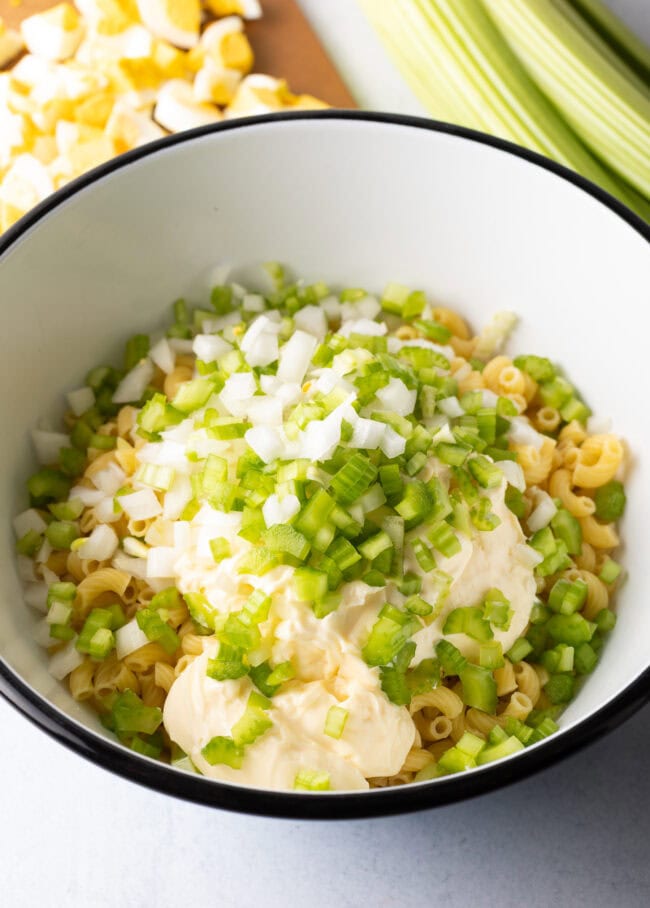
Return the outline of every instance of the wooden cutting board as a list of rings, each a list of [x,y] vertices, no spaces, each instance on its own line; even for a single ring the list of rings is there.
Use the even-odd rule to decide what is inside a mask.
[[[296,93],[309,93],[338,108],[356,107],[354,100],[321,45],[295,0],[261,0],[264,14],[261,20],[246,23],[246,30],[255,53],[255,71],[286,78],[292,91]],[[16,0],[0,0],[0,14],[7,25],[17,27],[22,19],[36,12],[41,12],[55,4],[56,0],[21,0],[15,6]]]

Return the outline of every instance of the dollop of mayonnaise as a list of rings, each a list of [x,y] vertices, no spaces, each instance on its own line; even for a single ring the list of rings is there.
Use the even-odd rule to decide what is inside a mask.
[[[164,706],[164,722],[169,735],[188,755],[203,774],[219,780],[262,788],[284,790],[293,788],[297,773],[303,769],[323,771],[329,775],[331,790],[368,789],[368,777],[392,775],[399,771],[414,739],[415,728],[407,710],[391,703],[380,689],[377,671],[371,669],[357,656],[348,653],[342,658],[336,674],[326,680],[290,681],[274,696],[268,715],[273,724],[254,744],[246,748],[242,766],[238,770],[224,765],[210,765],[200,753],[211,738],[218,735],[229,736],[233,725],[241,718],[253,686],[248,678],[220,682],[207,677],[208,660],[216,654],[219,645],[211,642],[205,652],[194,660],[172,686]],[[344,732],[339,740],[324,734],[327,714],[331,706],[339,706],[349,711]]]
[[[269,789],[291,789],[300,769],[328,772],[332,790],[366,789],[370,778],[398,774],[417,734],[408,709],[391,703],[381,688],[379,670],[365,664],[360,653],[382,606],[395,592],[390,588],[371,588],[359,580],[343,585],[339,609],[318,620],[309,605],[296,599],[292,584],[293,568],[282,565],[259,577],[237,573],[248,546],[234,537],[232,557],[216,565],[200,541],[189,545],[175,564],[175,580],[181,593],[201,590],[221,613],[240,609],[253,588],[260,588],[274,599],[268,619],[259,626],[264,643],[257,660],[271,659],[273,665],[290,660],[296,675],[274,695],[268,714],[273,726],[246,748],[241,769],[207,763],[201,749],[215,736],[227,736],[243,714],[253,686],[249,678],[219,682],[207,676],[208,660],[216,655],[219,645],[215,638],[206,639],[205,650],[181,673],[169,692],[164,708],[164,723],[169,735],[190,757],[200,772],[218,780]],[[417,647],[412,665],[432,656],[448,612],[457,607],[480,604],[489,588],[496,587],[509,599],[513,613],[508,631],[493,629],[505,651],[525,630],[535,596],[534,570],[519,557],[518,549],[526,540],[517,520],[504,503],[505,484],[489,492],[493,511],[500,519],[499,527],[489,532],[477,532],[471,540],[459,534],[462,550],[451,558],[438,558],[438,567],[453,578],[443,610],[412,637]],[[331,706],[340,706],[349,712],[341,739],[334,739],[324,734],[327,714]],[[423,578],[421,596],[435,602],[432,580],[420,570],[408,545],[405,554],[405,568],[418,572]],[[446,635],[467,657],[477,659],[479,644],[464,634]]]

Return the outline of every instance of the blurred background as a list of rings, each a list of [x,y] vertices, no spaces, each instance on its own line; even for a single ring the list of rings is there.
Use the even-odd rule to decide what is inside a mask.
[[[49,0],[0,0],[0,230],[8,229],[37,202],[84,171],[124,151],[171,132],[232,117],[277,110],[340,106],[433,116],[498,134],[560,161],[594,180],[647,219],[650,178],[649,60],[650,10],[647,0],[329,0],[237,0],[83,0],[54,7]],[[0,700],[0,766],[5,780],[0,841],[3,871],[2,902],[10,908],[31,908],[36,905],[137,906],[146,904],[208,906],[359,906],[472,905],[643,906],[650,904],[650,871],[645,851],[650,832],[650,783],[642,759],[650,744],[650,707],[589,749],[518,785],[473,801],[405,817],[334,824],[278,821],[232,815],[175,801],[116,778],[61,748]]]

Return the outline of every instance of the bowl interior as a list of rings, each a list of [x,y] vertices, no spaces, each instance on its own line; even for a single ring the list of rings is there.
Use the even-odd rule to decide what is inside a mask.
[[[562,719],[562,734],[620,693],[650,665],[650,611],[647,607],[645,495],[648,484],[650,422],[638,411],[650,388],[645,368],[646,336],[639,321],[642,297],[650,283],[650,258],[645,240],[632,226],[588,193],[555,174],[497,147],[420,126],[330,117],[250,123],[189,138],[113,168],[58,204],[0,253],[0,283],[5,326],[1,341],[4,390],[0,404],[0,508],[6,519],[0,522],[0,653],[10,668],[61,711],[103,736],[98,721],[49,675],[43,651],[31,640],[35,614],[23,604],[14,562],[10,516],[27,506],[22,482],[34,467],[27,433],[42,417],[57,425],[63,392],[80,385],[90,366],[119,358],[126,337],[161,325],[175,297],[202,302],[216,265],[231,262],[236,278],[261,284],[260,262],[273,259],[287,263],[299,276],[379,291],[388,279],[425,289],[442,303],[458,308],[478,327],[496,310],[511,309],[522,317],[509,349],[545,355],[562,364],[597,414],[614,417],[614,430],[626,438],[633,456],[624,524],[625,561],[630,577],[619,599],[619,621],[598,667]]]

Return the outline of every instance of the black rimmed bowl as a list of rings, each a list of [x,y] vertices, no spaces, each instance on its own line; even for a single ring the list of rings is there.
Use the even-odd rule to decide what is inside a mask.
[[[204,804],[269,816],[342,818],[389,814],[426,808],[486,792],[537,771],[615,727],[647,700],[650,689],[650,625],[647,526],[649,425],[643,404],[649,393],[646,328],[650,265],[649,228],[604,192],[561,167],[507,143],[455,127],[404,117],[335,111],[251,118],[174,136],[117,158],[56,193],[0,238],[0,299],[3,313],[0,484],[3,520],[0,524],[0,690],[9,701],[46,732],[94,762],[149,787]],[[177,770],[129,751],[107,736],[95,717],[48,674],[46,656],[31,638],[35,617],[24,603],[14,561],[11,515],[26,507],[22,483],[33,467],[28,432],[44,414],[59,416],[62,392],[79,385],[90,366],[120,353],[126,336],[161,325],[173,298],[203,298],[215,265],[228,262],[242,281],[256,275],[260,261],[285,261],[301,276],[379,290],[389,279],[421,287],[480,325],[496,310],[513,309],[522,317],[510,349],[543,354],[563,364],[597,413],[613,417],[615,430],[628,440],[633,456],[624,526],[625,562],[631,575],[619,598],[619,620],[596,670],[562,718],[559,733],[506,760],[465,773],[409,786],[350,793],[283,793],[229,785]]]

